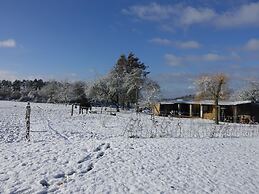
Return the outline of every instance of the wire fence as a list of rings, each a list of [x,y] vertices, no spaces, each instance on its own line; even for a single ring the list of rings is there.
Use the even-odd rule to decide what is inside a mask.
[[[46,139],[47,137],[50,138],[53,136],[60,136],[68,141],[67,138],[54,129],[48,115],[44,109],[39,106],[34,106],[32,110],[32,116],[29,122],[29,126],[33,126],[28,128],[28,123],[26,111],[27,107],[9,106],[11,107],[4,107],[0,113],[0,142],[11,143],[18,142],[27,140],[31,137],[28,136],[34,135],[33,136],[37,135],[37,139],[42,138]],[[43,135],[43,133],[54,134],[52,135]]]
[[[72,117],[65,117],[60,120],[58,109],[48,107],[47,109],[39,106],[33,106],[31,121],[32,127],[31,131],[36,138],[46,140],[49,138],[60,138],[70,143],[70,136],[76,135],[72,130],[75,126],[80,129],[81,126],[86,129],[80,131],[82,137],[97,138],[111,138],[118,137],[141,138],[159,138],[163,137],[174,138],[229,138],[252,137],[259,137],[259,125],[252,124],[222,123],[216,125],[212,122],[199,119],[190,119],[171,117],[151,117],[147,115],[128,112],[119,113],[114,116],[106,113],[98,113],[78,116],[78,119],[71,124],[71,132],[69,127],[64,131],[62,128],[64,120],[72,121]],[[25,114],[25,107],[20,108],[12,107],[13,109],[8,111],[9,115],[4,112],[5,111],[0,112],[0,142],[12,143],[13,142],[20,142],[21,140],[25,140],[26,131]],[[94,127],[89,132],[87,125],[92,122]],[[84,126],[79,124],[81,122],[86,122]],[[98,128],[99,125],[102,128]],[[87,124],[87,119],[89,123]]]
[[[216,124],[195,119],[188,119],[169,117],[161,118],[156,120],[152,119],[148,120],[147,117],[136,116],[131,118],[130,118],[123,132],[123,135],[132,138],[149,138],[160,137],[183,138],[229,138],[252,137],[259,137],[259,125],[251,124],[227,123],[221,123],[217,126]]]

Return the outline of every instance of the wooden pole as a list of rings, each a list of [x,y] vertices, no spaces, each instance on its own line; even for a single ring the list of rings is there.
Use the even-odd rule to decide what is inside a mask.
[[[25,116],[26,124],[26,137],[27,141],[30,141],[30,117],[31,109],[29,101],[26,107],[26,118]]]
[[[74,104],[72,104],[71,115],[72,117],[73,115]]]

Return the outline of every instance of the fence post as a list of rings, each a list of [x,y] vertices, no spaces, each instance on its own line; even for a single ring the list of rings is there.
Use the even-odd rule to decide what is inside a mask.
[[[29,101],[26,107],[26,114],[25,118],[26,122],[26,137],[27,141],[30,141],[30,117],[31,109]]]
[[[71,115],[72,117],[73,115],[74,104],[72,104]]]

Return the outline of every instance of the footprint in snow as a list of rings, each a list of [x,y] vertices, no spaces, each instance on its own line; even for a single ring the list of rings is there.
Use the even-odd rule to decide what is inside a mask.
[[[37,192],[37,194],[47,194],[49,192],[45,190]]]
[[[102,151],[98,153],[96,157],[97,159],[102,157],[104,154],[104,152]]]
[[[40,184],[44,187],[49,187],[51,185],[44,179],[40,181]]]
[[[90,163],[85,170],[83,170],[80,172],[84,174],[92,170],[93,168],[93,163]]]
[[[80,160],[79,159],[78,164],[82,163],[90,159],[91,159],[90,153],[89,155],[88,155]]]
[[[76,171],[74,170],[72,170],[68,172],[67,175],[70,176],[76,173]]]
[[[93,151],[96,152],[100,151],[105,144],[106,143],[103,143],[101,144],[94,149]]]
[[[94,149],[94,150],[92,151],[97,152],[102,150],[103,147],[105,151],[106,150],[110,148],[110,143],[103,143],[101,144]]]
[[[60,172],[61,173],[57,173],[55,176],[54,174],[54,178],[58,179],[59,178],[64,178],[65,177],[65,173],[64,172]]]
[[[106,150],[110,148],[110,143],[107,143],[105,147],[105,151]]]

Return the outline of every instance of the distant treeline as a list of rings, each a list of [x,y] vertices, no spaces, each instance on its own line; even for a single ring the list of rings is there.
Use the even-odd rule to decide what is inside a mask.
[[[13,81],[3,80],[0,81],[0,100],[10,100],[23,101],[42,102],[63,103],[67,103],[73,101],[77,99],[86,97],[86,92],[87,84],[80,81],[72,83],[63,81],[64,82],[58,81],[44,81],[41,79],[36,79],[34,80],[17,80]]]
[[[153,80],[148,77],[149,71],[147,71],[148,66],[141,62],[132,52],[127,55],[121,55],[111,70],[106,75],[91,83],[87,83],[80,81],[75,82],[57,81],[43,81],[42,79],[28,80],[16,80],[12,82],[5,80],[0,81],[0,100],[11,100],[24,101],[43,102],[60,103],[79,102],[87,100],[96,103],[114,104],[114,105],[123,107],[127,106],[138,105],[140,101],[144,101],[149,104],[160,96],[160,86]]]

